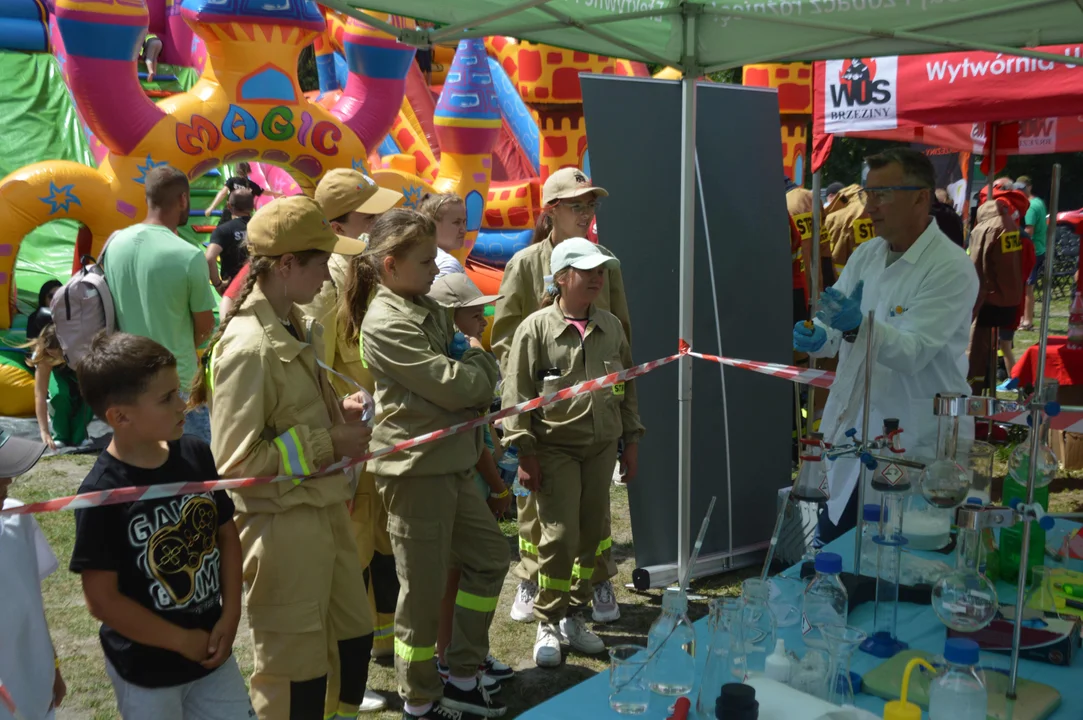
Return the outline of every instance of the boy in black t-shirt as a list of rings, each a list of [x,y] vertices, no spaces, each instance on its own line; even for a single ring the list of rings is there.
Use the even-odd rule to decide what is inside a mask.
[[[207,260],[212,285],[217,289],[220,295],[224,293],[230,282],[241,270],[248,258],[247,243],[247,227],[254,205],[254,198],[251,192],[244,188],[238,188],[229,195],[228,205],[233,217],[228,222],[220,223],[213,232],[209,241],[205,255]],[[219,272],[219,260],[222,266]]]
[[[255,717],[244,681],[231,651],[241,613],[241,552],[233,504],[224,491],[213,491],[76,510],[76,539],[69,569],[81,575],[86,603],[92,614],[101,621],[100,638],[121,716],[127,720],[150,718],[195,718],[214,720],[245,720]],[[175,357],[159,344],[145,337],[117,333],[98,336],[77,370],[85,401],[114,429],[113,439],[80,487],[80,494],[126,487],[212,480],[218,477],[209,447],[195,436],[183,436],[185,402],[181,397]]]

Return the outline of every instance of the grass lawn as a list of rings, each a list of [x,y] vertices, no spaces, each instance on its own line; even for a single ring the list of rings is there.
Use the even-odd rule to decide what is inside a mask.
[[[56,716],[61,719],[117,718],[111,686],[106,676],[97,635],[97,625],[85,608],[78,577],[65,571],[75,535],[71,513],[52,513],[37,517],[61,563],[61,570],[47,580],[44,587],[46,612],[69,689],[68,698]],[[605,658],[571,654],[559,669],[537,670],[531,658],[536,625],[511,622],[508,613],[517,580],[509,574],[491,633],[492,653],[520,671],[516,679],[506,684],[499,698],[508,705],[510,718],[607,668]],[[93,462],[91,457],[68,456],[43,460],[34,470],[11,487],[11,495],[28,503],[74,493]],[[658,613],[660,593],[640,594],[621,589],[622,617],[617,623],[596,628],[608,645],[626,642],[645,644],[648,627]],[[612,496],[613,549],[620,567],[619,584],[630,582],[634,562],[627,493],[615,487]],[[1054,484],[1050,508],[1059,511],[1083,511],[1083,470],[1064,473]],[[394,710],[371,716],[379,720],[398,720],[401,712],[392,670],[372,663],[369,687],[388,696]],[[739,581],[759,572],[752,568],[696,582],[696,592],[710,596],[739,594]],[[244,619],[234,649],[246,677],[252,671],[252,647]],[[1067,330],[1067,300],[1054,305],[1050,334],[1063,335]],[[1037,340],[1037,334],[1019,332],[1016,343],[1017,355]],[[1002,478],[1006,472],[1007,450],[998,453],[996,474]],[[706,602],[694,602],[689,610],[694,620],[706,614]],[[514,547],[515,522],[504,522],[501,527]]]

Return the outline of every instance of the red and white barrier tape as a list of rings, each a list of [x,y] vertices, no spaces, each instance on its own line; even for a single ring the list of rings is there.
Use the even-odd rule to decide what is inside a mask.
[[[18,711],[8,690],[0,680],[0,702],[16,720],[25,720],[24,716]]]
[[[678,359],[687,352],[687,345],[682,344],[680,353],[574,385],[554,393],[536,398],[469,421],[418,436],[367,454],[360,458],[347,460],[327,466],[308,476],[273,476],[127,487],[52,499],[2,510],[0,514],[32,514],[89,508],[143,500],[159,499],[220,490],[234,490],[284,481],[299,483],[304,480],[330,475],[351,466],[470,430],[506,417],[527,412],[559,402],[579,394],[609,387],[633,379]]]
[[[702,359],[785,379],[798,383],[824,388],[829,388],[835,380],[835,373],[831,371],[797,367],[779,364],[736,359],[687,351],[691,357]]]
[[[1075,433],[1083,433],[1083,412],[1062,412],[1056,416],[1049,418],[1051,429]],[[1030,411],[1015,411],[996,414],[991,418],[994,422],[1026,426],[1030,415]]]

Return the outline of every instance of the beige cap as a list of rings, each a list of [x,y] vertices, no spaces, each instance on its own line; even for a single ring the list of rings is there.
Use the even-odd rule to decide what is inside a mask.
[[[315,199],[319,203],[328,219],[335,219],[352,212],[379,215],[395,207],[404,197],[401,193],[381,187],[371,178],[356,170],[343,168],[337,168],[328,172],[319,182],[315,192]]]
[[[303,194],[275,200],[258,210],[252,217],[247,227],[247,240],[253,255],[273,257],[309,250],[317,250],[345,255],[358,255],[365,249],[366,244],[362,241],[336,235],[319,204]]]
[[[589,194],[594,194],[599,197],[606,197],[610,194],[603,188],[593,186],[587,176],[579,169],[575,167],[568,167],[555,171],[545,182],[542,189],[542,202],[544,206],[550,205],[561,199],[574,198]]]
[[[435,279],[428,296],[445,306],[457,309],[489,305],[503,298],[503,295],[483,295],[477,287],[466,274],[461,272],[448,274]]]

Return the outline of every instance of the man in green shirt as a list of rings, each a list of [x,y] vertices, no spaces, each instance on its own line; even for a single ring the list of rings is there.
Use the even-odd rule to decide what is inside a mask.
[[[1018,177],[1015,188],[1022,191],[1031,201],[1023,223],[1026,232],[1033,242],[1036,255],[1036,263],[1027,283],[1023,317],[1020,329],[1029,330],[1033,328],[1035,301],[1035,283],[1040,274],[1044,273],[1044,268],[1047,240],[1047,207],[1042,199],[1033,194],[1032,179],[1026,175]]]
[[[145,221],[117,232],[109,242],[102,263],[115,306],[118,328],[124,332],[150,338],[169,349],[177,359],[177,367],[183,392],[187,390],[198,369],[197,348],[209,337],[215,326],[214,310],[218,302],[210,284],[209,271],[203,252],[176,234],[177,227],[187,224],[190,206],[188,180],[185,174],[170,166],[160,166],[148,172],[145,183],[148,212]],[[187,415],[185,430],[209,442],[209,419],[203,406]]]

